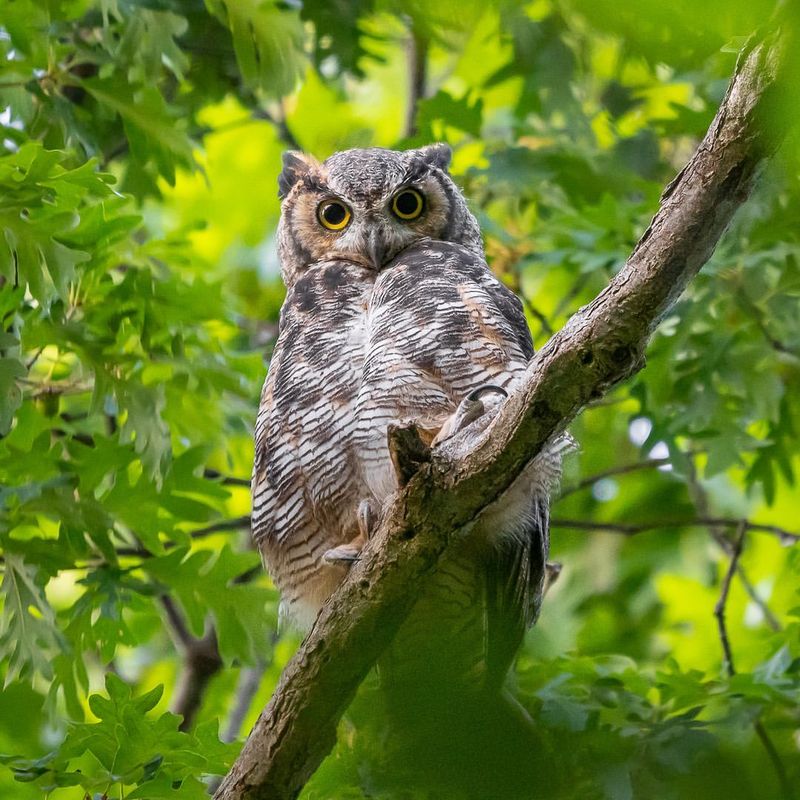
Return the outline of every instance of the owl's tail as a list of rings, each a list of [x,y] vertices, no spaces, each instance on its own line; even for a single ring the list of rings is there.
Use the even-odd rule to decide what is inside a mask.
[[[483,774],[494,774],[494,780],[508,767],[519,777],[541,775],[542,740],[526,711],[513,698],[504,684],[526,631],[538,617],[548,575],[549,533],[549,498],[560,478],[562,454],[576,448],[572,438],[565,434],[553,440],[500,499],[491,505],[445,554],[392,644],[378,664],[379,676],[394,741],[405,742],[406,755],[418,765],[469,776],[468,782],[481,782],[472,769],[479,763]],[[537,796],[528,782],[525,797]],[[510,792],[485,796],[516,796]],[[484,796],[469,791],[466,796]]]
[[[537,612],[545,573],[543,540],[539,532],[530,531],[529,547],[478,549],[466,539],[454,545],[455,550],[442,565],[379,664],[379,674],[389,731],[385,740],[391,748],[393,769],[402,764],[421,797],[440,789],[443,796],[482,798],[546,797],[547,793],[537,794],[536,787],[547,772],[544,741],[527,712],[513,697],[503,683],[529,622]]]

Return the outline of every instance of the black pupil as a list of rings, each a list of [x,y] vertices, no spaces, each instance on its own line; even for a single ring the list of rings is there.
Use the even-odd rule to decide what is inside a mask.
[[[396,207],[399,213],[406,215],[410,215],[416,213],[419,207],[419,199],[416,194],[409,192],[404,192],[399,194],[396,200]]]
[[[331,203],[324,208],[323,212],[323,216],[326,222],[332,225],[338,225],[342,223],[346,216],[346,209],[340,203]]]

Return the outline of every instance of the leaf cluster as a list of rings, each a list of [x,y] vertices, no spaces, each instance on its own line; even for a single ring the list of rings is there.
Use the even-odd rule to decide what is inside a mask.
[[[253,423],[283,298],[274,248],[280,152],[300,147],[320,157],[355,146],[409,147],[444,139],[454,148],[453,171],[482,226],[491,267],[522,299],[537,348],[616,273],[650,219],[661,193],[711,122],[741,44],[770,11],[767,1],[660,4],[554,0],[478,2],[135,0],[5,0],[0,17],[0,644],[0,752],[9,753],[0,782],[2,796],[198,797],[231,760],[226,741],[245,734],[297,643],[290,633],[275,634],[277,598],[247,535]],[[786,144],[707,267],[654,335],[645,371],[582,415],[572,430],[582,449],[566,463],[561,497],[553,502],[553,556],[565,567],[522,651],[513,681],[542,738],[530,764],[506,737],[473,736],[474,729],[445,731],[470,756],[445,765],[438,750],[410,759],[388,745],[373,685],[367,685],[340,729],[340,744],[306,790],[305,797],[397,797],[417,780],[414,796],[595,798],[776,798],[800,781],[797,593],[800,559],[793,538],[750,530],[725,604],[736,675],[724,673],[715,611],[740,518],[795,535],[800,437],[800,201],[797,139]],[[187,725],[171,713],[204,648],[207,672]],[[494,755],[503,766],[488,780],[481,770]]]

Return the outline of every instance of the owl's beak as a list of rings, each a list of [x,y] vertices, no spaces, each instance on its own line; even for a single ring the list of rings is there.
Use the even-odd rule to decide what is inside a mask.
[[[369,234],[367,242],[366,252],[375,269],[378,270],[382,267],[387,255],[387,248],[385,243],[378,230],[372,230]]]

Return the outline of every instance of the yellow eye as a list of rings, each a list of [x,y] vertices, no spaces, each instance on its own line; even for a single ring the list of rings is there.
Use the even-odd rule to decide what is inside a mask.
[[[424,199],[421,193],[413,189],[404,189],[396,194],[393,199],[391,207],[394,214],[402,220],[413,220],[420,216],[424,208]]]
[[[321,225],[331,231],[339,231],[344,229],[349,223],[351,219],[351,212],[345,205],[338,201],[329,201],[322,202],[318,208],[317,213],[318,218]]]

